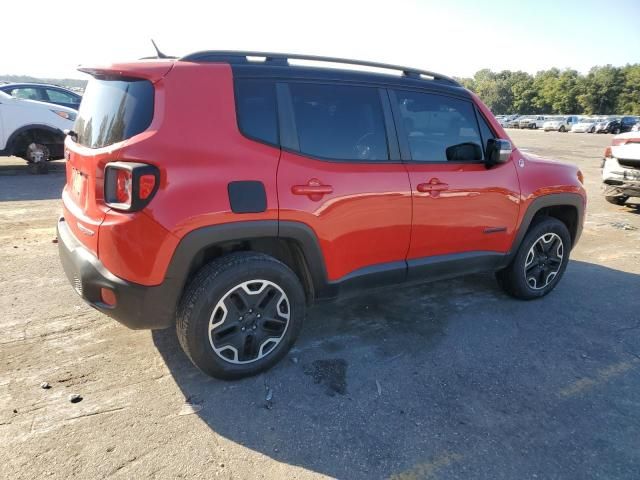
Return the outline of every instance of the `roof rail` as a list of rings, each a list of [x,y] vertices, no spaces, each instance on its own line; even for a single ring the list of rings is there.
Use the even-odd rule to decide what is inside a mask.
[[[288,60],[303,60],[370,67],[383,69],[400,71],[404,76],[412,78],[422,78],[427,77],[432,80],[439,81],[456,86],[462,86],[459,82],[452,78],[435,72],[407,67],[375,62],[312,55],[279,53],[247,51],[220,51],[213,50],[209,51],[201,51],[189,54],[178,59],[179,61],[202,62],[218,62],[259,64],[259,62],[251,61],[246,57],[265,57],[264,63],[274,65],[289,65]]]

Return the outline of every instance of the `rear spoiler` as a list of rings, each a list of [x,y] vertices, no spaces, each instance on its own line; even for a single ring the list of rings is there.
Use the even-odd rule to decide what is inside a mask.
[[[138,78],[148,80],[154,83],[164,77],[173,67],[175,62],[171,60],[142,61],[127,63],[114,64],[103,66],[82,66],[78,68],[78,71],[88,74],[99,79],[128,78]]]

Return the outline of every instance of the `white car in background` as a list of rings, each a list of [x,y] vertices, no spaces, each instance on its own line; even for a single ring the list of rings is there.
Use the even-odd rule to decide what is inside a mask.
[[[553,131],[566,132],[570,130],[573,126],[579,122],[579,118],[576,116],[570,115],[572,116],[562,116],[547,118],[543,125],[543,131]]]
[[[47,169],[46,161],[63,158],[65,129],[72,129],[77,115],[77,111],[63,106],[38,101],[16,98],[0,91],[0,156],[9,156],[14,155],[25,159],[29,164],[31,173],[45,173]]]
[[[520,129],[526,129],[524,128],[535,129],[542,128],[545,121],[545,117],[540,115],[532,116],[524,117],[519,120],[518,125]]]
[[[595,133],[596,125],[598,120],[593,118],[587,118],[585,117],[580,119],[580,121],[571,127],[571,132],[576,133]]]
[[[507,128],[511,127],[513,123],[519,116],[520,115],[504,115],[500,117],[502,118],[497,118],[498,121],[503,128]]]

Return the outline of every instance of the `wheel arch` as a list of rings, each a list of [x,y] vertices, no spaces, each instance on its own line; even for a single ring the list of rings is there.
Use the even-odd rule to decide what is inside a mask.
[[[54,149],[50,148],[51,154],[51,159],[63,158],[63,147],[65,135],[64,132],[57,128],[44,124],[29,124],[16,129],[8,138],[5,147],[5,151],[7,155],[14,155],[21,156],[22,152],[22,148],[21,139],[24,137],[28,138],[29,134],[44,138],[46,145],[55,145],[60,147]]]
[[[170,282],[178,292],[178,300],[189,281],[201,267],[215,259],[227,254],[242,251],[254,251],[269,255],[281,261],[291,268],[301,281],[309,303],[319,296],[327,284],[326,268],[317,237],[310,227],[298,222],[279,222],[275,220],[236,222],[200,228],[189,233],[183,237],[175,251],[165,276],[165,282]]]
[[[524,237],[531,226],[541,219],[551,217],[556,218],[564,223],[568,227],[572,242],[572,248],[575,246],[579,239],[582,230],[584,215],[585,203],[583,198],[580,194],[574,193],[557,193],[542,196],[535,199],[528,207],[521,221],[511,249],[505,260],[505,264],[508,264],[513,258],[517,252]]]

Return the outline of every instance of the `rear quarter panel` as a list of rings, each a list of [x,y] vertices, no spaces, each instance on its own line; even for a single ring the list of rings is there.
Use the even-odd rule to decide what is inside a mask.
[[[108,212],[100,229],[99,244],[100,258],[107,268],[122,277],[146,285],[154,285],[163,281],[167,266],[179,241],[188,233],[201,227],[242,221],[278,219],[278,205],[276,179],[280,150],[248,139],[240,133],[236,121],[234,88],[231,67],[227,64],[196,64],[178,61],[168,74],[155,82],[155,107],[154,118],[149,129],[127,141],[119,152],[122,160],[156,165],[160,171],[160,186],[151,203],[136,217],[129,220],[116,212]],[[264,212],[239,214],[231,211],[227,188],[230,181],[250,180],[263,182],[268,203]],[[154,222],[146,222],[142,216]]]

